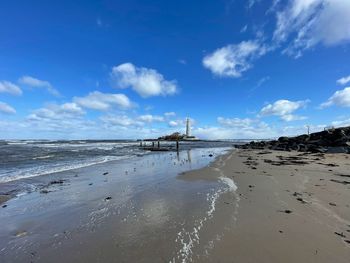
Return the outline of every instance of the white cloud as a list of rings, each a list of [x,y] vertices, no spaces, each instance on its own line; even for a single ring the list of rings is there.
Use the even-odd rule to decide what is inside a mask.
[[[267,76],[262,78],[257,82],[256,87],[258,88],[259,87],[269,80],[271,79],[269,78],[271,77]]]
[[[12,107],[9,105],[5,103],[0,101],[0,113],[11,114],[15,114],[16,112],[16,110]]]
[[[248,25],[246,25],[242,27],[240,31],[240,33],[243,33],[247,31],[248,27]]]
[[[350,118],[346,119],[336,121],[333,121],[331,124],[331,126],[338,127],[345,127],[350,126]]]
[[[223,126],[228,127],[240,128],[249,127],[253,124],[257,122],[257,120],[255,120],[247,118],[243,119],[237,118],[228,118],[218,117],[217,120],[218,123]]]
[[[176,127],[180,125],[180,123],[176,121],[169,121],[168,125],[171,127]]]
[[[333,46],[350,41],[350,1],[346,0],[289,0],[288,4],[281,10],[277,12],[277,23],[273,38],[277,43],[288,42],[289,46],[283,52],[296,57],[301,56],[304,50],[311,48],[320,43],[326,46]]]
[[[248,0],[248,8],[252,8],[255,4],[261,1],[262,0]]]
[[[242,73],[246,71],[252,67],[252,61],[260,57],[265,54],[268,50],[267,48],[256,41],[244,41],[238,44],[229,45],[221,48],[208,55],[203,58],[203,65],[207,68],[215,75],[223,77],[232,77],[236,78],[241,77]]]
[[[176,116],[176,113],[174,112],[166,112],[163,114],[167,117],[171,117]]]
[[[98,91],[90,92],[87,96],[83,97],[74,97],[73,100],[75,103],[82,107],[95,110],[106,111],[112,109],[114,106],[120,109],[128,109],[133,107],[134,105],[126,95],[122,94],[118,94],[102,93]]]
[[[43,108],[36,110],[31,114],[28,116],[28,120],[33,121],[43,121],[56,120],[60,121],[70,119],[74,119],[80,117],[86,113],[76,104],[74,103],[65,103],[60,105],[54,104],[50,104]]]
[[[142,115],[138,117],[138,121],[139,119],[140,121],[149,123],[156,122],[164,122],[164,117],[162,116],[153,115],[149,114],[145,114],[147,115]]]
[[[344,88],[346,89],[336,91],[325,103],[322,103],[320,107],[323,108],[328,107],[334,105],[344,107],[350,107],[350,87]]]
[[[144,124],[144,123],[133,119],[125,115],[119,115],[115,116],[110,115],[106,116],[102,116],[100,119],[105,123],[109,125],[114,126],[114,125],[127,127],[130,126],[143,126]]]
[[[218,117],[217,120],[219,126],[200,127],[193,129],[193,134],[200,138],[205,139],[249,139],[272,138],[278,136],[275,130],[271,128],[268,124],[257,119],[243,118],[245,119],[237,118],[228,118]]]
[[[344,77],[337,80],[337,84],[341,85],[345,85],[349,83],[350,81],[350,75],[345,77]]]
[[[261,109],[259,116],[279,116],[282,120],[287,121],[302,120],[306,118],[302,116],[293,115],[292,113],[301,108],[307,107],[306,106],[309,101],[308,100],[302,101],[295,101],[295,102],[287,100],[279,100],[271,104],[269,104]]]
[[[13,95],[20,95],[22,94],[22,90],[16,85],[8,81],[0,81],[0,93],[7,93]]]
[[[113,67],[111,75],[112,80],[118,88],[131,88],[144,98],[153,96],[157,96],[161,95],[163,96],[176,94],[177,90],[176,81],[169,81],[164,79],[163,75],[159,73],[155,70],[141,67],[137,67],[130,63],[125,63],[118,66]]]
[[[19,79],[19,83],[32,87],[37,88],[44,88],[51,94],[55,96],[60,96],[60,93],[55,89],[53,87],[50,82],[42,80],[29,76],[24,76]]]

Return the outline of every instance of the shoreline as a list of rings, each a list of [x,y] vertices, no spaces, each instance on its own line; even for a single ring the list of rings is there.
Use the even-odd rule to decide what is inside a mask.
[[[138,159],[117,163],[106,163],[80,169],[77,178],[75,171],[52,177],[44,177],[47,193],[35,191],[16,200],[12,199],[0,217],[0,222],[8,222],[0,232],[0,246],[3,262],[51,261],[82,262],[110,261],[111,260],[135,262],[233,262],[321,262],[346,262],[350,255],[350,186],[347,171],[350,165],[348,154],[313,154],[295,152],[233,149],[221,154],[216,154],[210,149],[197,149],[193,151],[182,151],[178,157],[172,153],[157,153]],[[56,183],[48,186],[53,179]]]

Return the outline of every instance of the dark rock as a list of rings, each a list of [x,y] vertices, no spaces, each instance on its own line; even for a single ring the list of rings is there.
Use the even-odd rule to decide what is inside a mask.
[[[350,182],[348,181],[344,181],[333,179],[330,180],[330,181],[342,184],[346,185],[350,184]]]
[[[298,151],[302,152],[323,153],[350,153],[350,127],[344,127],[335,129],[334,128],[314,133],[307,135],[306,134],[294,137],[281,137],[277,140],[267,141],[252,141],[248,144],[242,145],[236,145],[237,148],[248,149],[266,149],[284,151]]]
[[[207,156],[212,157],[213,157],[213,154],[210,154]]]
[[[307,203],[303,198],[300,197],[295,200],[297,200],[304,204]]]
[[[105,201],[111,200],[113,198],[109,196],[105,198]]]
[[[336,205],[335,203],[331,203],[330,201],[329,205],[333,206],[337,206]]]
[[[103,173],[103,175],[108,175],[109,173],[110,172],[107,172]]]
[[[54,180],[49,183],[49,185],[60,184],[62,184],[66,181],[61,179],[59,180]]]
[[[292,213],[292,211],[287,209],[285,210],[278,211],[281,212],[288,214]]]
[[[339,233],[340,232],[334,232],[335,234],[343,238],[347,238],[346,237],[343,232]]]
[[[2,208],[6,208],[8,206],[6,204],[2,206]]]

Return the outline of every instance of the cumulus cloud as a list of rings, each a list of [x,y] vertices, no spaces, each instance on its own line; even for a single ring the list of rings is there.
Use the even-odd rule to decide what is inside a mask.
[[[171,81],[165,80],[162,74],[158,73],[155,69],[151,69],[142,67],[137,67],[130,63],[125,63],[118,66],[113,67],[111,75],[112,80],[118,88],[131,88],[144,98],[153,96],[157,96],[161,95],[163,96],[172,95],[177,92],[177,86],[175,81]]]
[[[114,125],[126,127],[131,126],[143,126],[144,124],[144,123],[131,118],[125,115],[119,115],[115,116],[109,115],[107,116],[102,116],[100,119],[105,123],[108,125],[110,125],[114,126]]]
[[[9,105],[5,103],[0,101],[0,113],[11,114],[15,114],[16,112],[16,110],[12,107]]]
[[[13,95],[22,95],[22,90],[16,85],[8,81],[0,81],[0,93],[7,93]]]
[[[85,114],[85,113],[82,108],[80,108],[77,104],[73,103],[65,103],[60,105],[54,104],[50,104],[43,108],[36,110],[31,114],[29,115],[27,119],[31,121],[39,121],[56,120],[60,120],[72,119],[77,118]]]
[[[259,116],[279,116],[282,120],[287,121],[302,120],[306,118],[306,117],[294,115],[292,114],[298,109],[306,107],[306,106],[309,101],[310,100],[299,101],[279,100],[271,104],[269,104],[262,108],[259,114]]]
[[[288,4],[281,9],[276,14],[277,22],[273,37],[273,38],[277,43],[281,43],[285,42],[289,43],[284,52],[292,56],[297,57],[301,56],[304,50],[311,48],[320,43],[326,46],[333,46],[350,41],[350,1],[346,0],[289,0]]]
[[[325,103],[322,103],[320,107],[323,108],[328,107],[334,105],[344,107],[350,107],[350,87],[344,88],[346,89],[336,91]]]
[[[166,112],[165,111],[164,116],[168,117],[172,117],[177,115],[176,114],[175,112]]]
[[[345,85],[349,83],[350,81],[350,74],[349,76],[343,77],[337,80],[337,84],[341,85]]]
[[[194,134],[200,138],[207,139],[251,139],[272,138],[276,137],[277,133],[266,123],[258,120],[246,118],[245,119],[235,118],[228,118],[218,117],[217,120],[219,126],[204,127],[200,127],[193,130],[193,134]]]
[[[252,67],[252,61],[260,57],[265,54],[268,50],[265,46],[261,45],[258,41],[243,41],[242,43],[229,45],[218,49],[203,58],[203,65],[208,69],[215,75],[223,77],[230,77],[237,78],[242,76],[242,73],[246,71]]]
[[[23,76],[18,80],[20,84],[26,85],[35,88],[42,88],[46,89],[49,93],[55,96],[60,96],[60,93],[54,88],[53,87],[50,82],[42,80],[29,76]]]
[[[106,111],[111,109],[114,107],[116,107],[120,109],[129,109],[133,107],[134,105],[126,95],[122,94],[118,94],[102,93],[98,91],[95,91],[90,93],[87,96],[83,97],[75,97],[74,96],[73,101],[80,106],[85,108],[90,109],[102,111]]]
[[[171,127],[176,127],[180,125],[178,121],[176,121],[172,120],[174,121],[169,121],[168,125]]]
[[[164,120],[165,120],[163,116],[152,115],[150,114],[145,114],[147,115],[142,115],[138,117],[138,121],[139,119],[140,121],[149,123],[156,122],[164,122]]]
[[[228,118],[218,117],[217,120],[218,123],[223,126],[228,127],[240,128],[249,127],[253,124],[257,122],[257,120],[255,120],[248,118],[240,119],[242,118]]]

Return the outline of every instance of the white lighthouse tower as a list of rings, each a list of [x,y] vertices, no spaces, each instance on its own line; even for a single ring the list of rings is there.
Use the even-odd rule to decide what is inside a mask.
[[[191,135],[191,123],[190,118],[187,117],[186,120],[186,134],[184,138],[184,140],[199,140],[196,137]]]
[[[191,127],[190,120],[188,117],[186,120],[186,137],[191,137]]]

